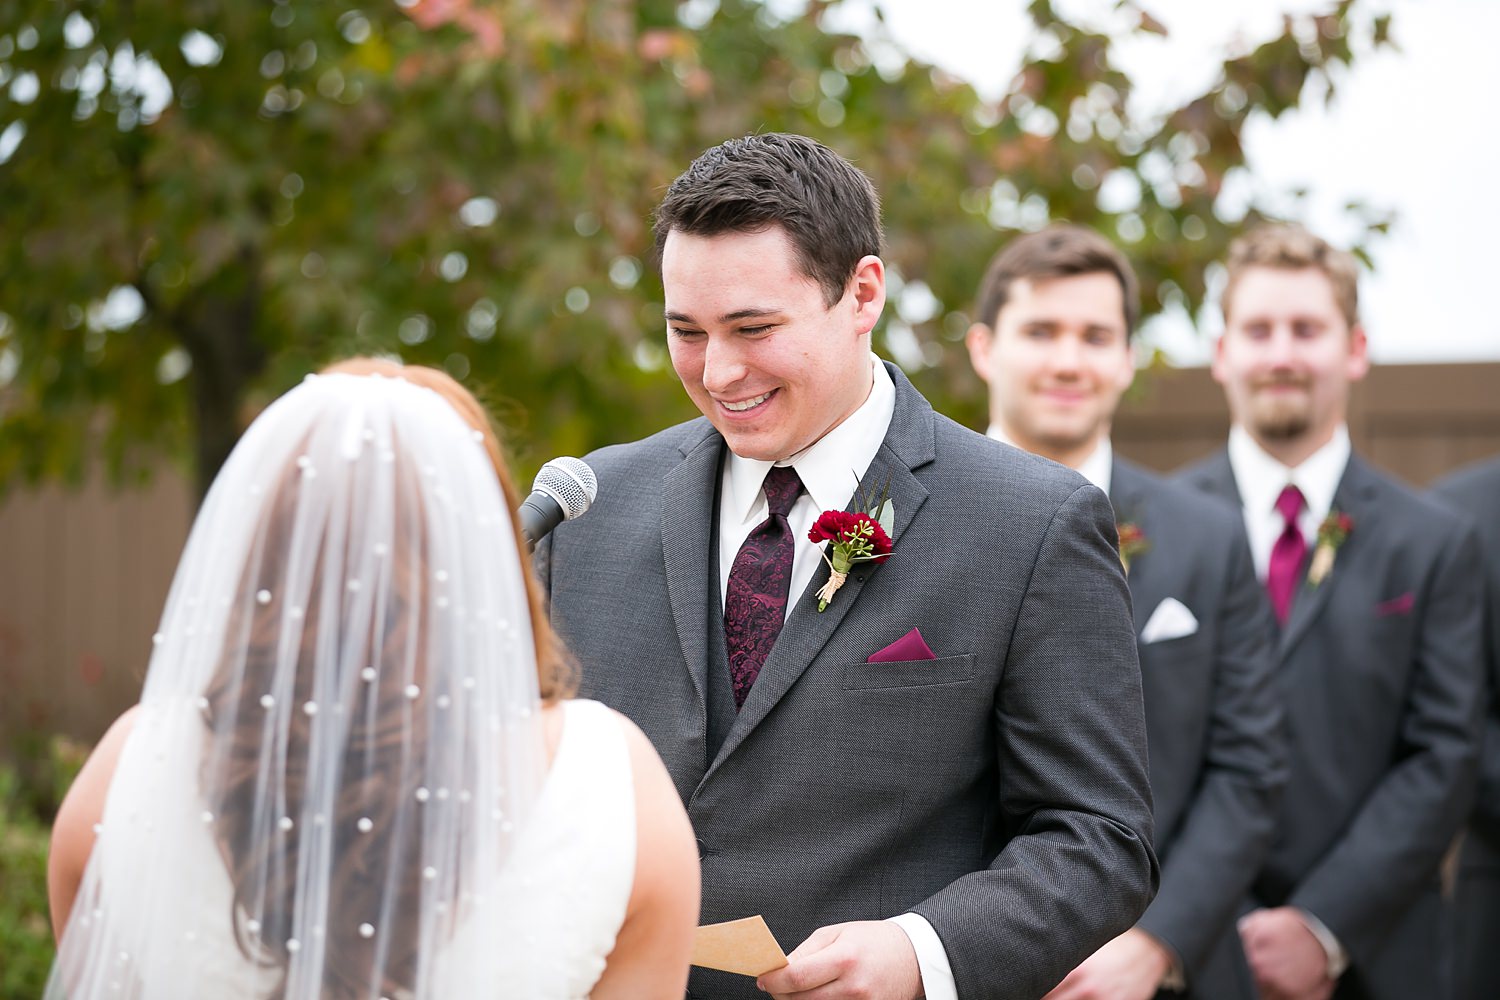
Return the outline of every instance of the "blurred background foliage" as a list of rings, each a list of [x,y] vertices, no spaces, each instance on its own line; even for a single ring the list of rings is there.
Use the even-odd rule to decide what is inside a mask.
[[[831,2],[768,5],[752,0],[399,0],[389,3],[0,0],[0,492],[26,481],[79,482],[98,458],[118,482],[138,480],[168,456],[205,486],[253,414],[307,371],[348,352],[385,352],[446,369],[482,391],[508,430],[523,477],[545,458],[638,437],[693,413],[668,367],[648,216],[667,184],[701,150],[729,136],[776,129],[815,135],[863,167],[883,194],[893,297],[875,344],[909,372],[938,408],[971,425],[983,422],[983,400],[960,347],[972,295],[987,260],[1008,233],[1061,218],[1096,226],[1121,240],[1142,272],[1145,312],[1203,304],[1205,266],[1219,258],[1247,209],[1220,199],[1227,178],[1246,169],[1239,135],[1247,120],[1329,98],[1341,65],[1389,39],[1388,21],[1356,15],[1357,0],[1285,19],[1283,34],[1247,52],[1228,52],[1213,86],[1174,109],[1142,118],[1110,53],[1120,38],[1062,18],[1047,0],[1029,2],[1034,37],[1009,93],[987,102],[962,82],[905,57],[888,37],[852,37],[826,28]],[[1132,0],[1118,0],[1111,18],[1146,33],[1164,29]]]
[[[27,733],[19,749],[26,751],[17,765],[0,760],[0,997],[4,1000],[28,1000],[41,996],[53,955],[46,880],[46,868],[51,819],[83,761],[88,749],[58,736],[50,739]]]

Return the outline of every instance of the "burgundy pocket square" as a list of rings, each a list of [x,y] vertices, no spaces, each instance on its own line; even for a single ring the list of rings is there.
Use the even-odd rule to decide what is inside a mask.
[[[1377,617],[1386,617],[1410,613],[1414,605],[1414,593],[1406,592],[1395,598],[1379,603],[1374,610]]]
[[[933,660],[937,657],[924,640],[918,629],[914,628],[894,642],[868,657],[867,662],[876,663],[923,660]]]

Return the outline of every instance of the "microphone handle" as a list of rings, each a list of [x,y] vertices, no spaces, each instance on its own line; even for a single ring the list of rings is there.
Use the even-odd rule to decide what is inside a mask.
[[[518,512],[521,530],[527,544],[528,552],[533,551],[536,544],[565,519],[564,511],[552,497],[541,491],[534,491],[522,504]]]

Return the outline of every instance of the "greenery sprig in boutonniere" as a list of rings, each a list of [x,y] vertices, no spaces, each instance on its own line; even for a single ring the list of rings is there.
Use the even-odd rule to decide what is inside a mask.
[[[1133,560],[1150,549],[1151,545],[1143,530],[1135,522],[1124,522],[1117,525],[1119,553],[1124,571],[1128,574]]]
[[[1308,581],[1314,587],[1318,586],[1331,571],[1334,565],[1336,551],[1343,545],[1352,531],[1354,523],[1350,516],[1333,508],[1321,523],[1317,531],[1315,547],[1308,574]]]
[[[808,536],[813,543],[830,542],[822,555],[830,570],[830,578],[817,593],[819,612],[823,612],[844,583],[851,568],[858,563],[877,561],[888,557],[892,551],[891,535],[894,525],[894,507],[888,499],[888,483],[877,502],[861,501],[862,512],[826,511],[819,515]]]

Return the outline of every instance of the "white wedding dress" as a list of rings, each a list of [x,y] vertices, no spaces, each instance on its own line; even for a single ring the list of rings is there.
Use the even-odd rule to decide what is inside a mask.
[[[597,701],[575,700],[562,703],[563,727],[555,757],[530,815],[515,842],[498,884],[488,891],[506,902],[497,940],[474,932],[473,925],[460,924],[438,962],[430,996],[556,1000],[587,997],[600,975],[624,919],[634,877],[636,857],[636,810],[629,750],[618,718]],[[105,938],[119,947],[119,996],[134,996],[131,953],[155,955],[193,984],[192,997],[157,993],[151,1000],[249,999],[273,996],[281,969],[254,965],[239,949],[230,928],[233,887],[195,796],[183,795],[153,816],[143,816],[136,803],[164,801],[154,790],[165,780],[180,788],[196,787],[197,754],[158,754],[148,742],[131,739],[109,793],[105,821],[110,835],[100,837],[90,863],[127,873],[151,838],[173,838],[181,878],[169,893],[144,891],[137,898],[156,901],[127,913],[75,913],[75,920],[103,920],[109,927]],[[171,740],[174,726],[201,727],[197,710],[185,705],[174,711],[172,723],[152,728]],[[176,949],[138,947],[146,936],[171,935],[182,944]],[[161,970],[141,970],[149,982],[172,982]],[[448,982],[444,970],[464,969],[465,982]]]
[[[519,904],[507,910],[502,941],[478,940],[461,927],[450,947],[494,955],[495,989],[475,990],[471,984],[440,984],[433,994],[438,997],[585,998],[598,980],[623,922],[634,879],[636,856],[636,808],[629,751],[619,719],[598,701],[576,700],[563,703],[565,714],[562,737],[543,790],[506,866],[502,891]]]

